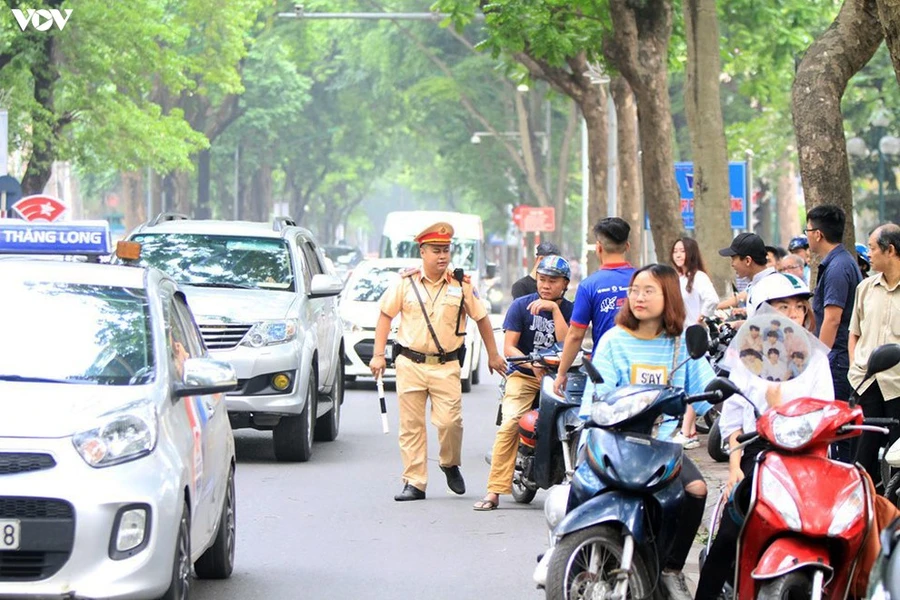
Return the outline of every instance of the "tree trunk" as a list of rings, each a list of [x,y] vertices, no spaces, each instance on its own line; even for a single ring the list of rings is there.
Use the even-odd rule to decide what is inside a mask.
[[[882,29],[878,20],[875,0],[845,0],[840,12],[828,30],[810,46],[799,66],[792,89],[792,111],[807,212],[818,205],[829,204],[841,206],[848,215],[843,244],[852,249],[854,244],[854,227],[852,205],[852,192],[840,102],[849,79],[868,63],[883,39]]]
[[[588,164],[590,176],[589,184],[587,232],[585,232],[586,239],[581,239],[582,243],[587,243],[588,247],[593,247],[596,240],[592,231],[594,224],[608,215],[607,202],[607,149],[608,127],[606,108],[606,94],[604,89],[598,85],[585,91],[583,99],[580,105],[588,133]],[[587,265],[582,265],[582,272],[585,277],[596,270],[599,266],[595,252],[589,251],[587,255]]]
[[[120,174],[120,186],[121,188],[120,199],[123,211],[123,218],[126,232],[131,230],[141,223],[147,221],[145,196],[142,193],[144,179],[139,171],[128,171]]]
[[[247,217],[259,222],[267,222],[269,217],[271,204],[272,171],[271,165],[263,164],[255,171],[251,181],[251,186],[252,190],[251,194],[250,211]]]
[[[560,245],[569,238],[564,229],[566,217],[566,211],[569,171],[572,159],[571,152],[573,139],[579,134],[579,113],[577,105],[570,101],[566,129],[560,147],[560,153],[558,159],[556,188],[554,196],[556,227],[552,235],[555,242]]]
[[[880,21],[884,38],[890,55],[897,80],[900,82],[900,5],[893,1],[881,0],[876,0],[879,21]]]
[[[610,12],[613,24],[614,35],[604,41],[604,53],[628,81],[636,97],[642,156],[641,166],[646,209],[649,214],[658,262],[667,262],[669,251],[680,233],[681,227],[679,194],[674,174],[672,123],[667,81],[667,66],[668,46],[672,25],[672,11],[671,0],[648,0],[639,4],[624,0],[610,0]]]
[[[191,182],[189,173],[182,171],[175,171],[170,175],[171,187],[171,194],[168,198],[168,211],[182,214],[192,216],[192,212],[191,208],[192,202],[190,184]]]
[[[54,59],[55,35],[48,32],[39,32],[29,28],[23,35],[31,36],[41,35],[40,42],[33,45],[42,45],[42,52],[33,54],[38,59],[30,64],[33,81],[33,98],[40,107],[40,111],[32,111],[32,118],[38,121],[37,125],[43,133],[39,135],[32,130],[31,140],[31,152],[28,158],[27,165],[22,181],[23,196],[42,193],[52,173],[52,166],[57,157],[57,138],[64,124],[55,113],[55,84],[58,79],[57,63]],[[58,8],[60,1],[50,3],[53,8]]]
[[[640,246],[644,222],[641,189],[641,182],[638,158],[637,111],[634,96],[625,78],[620,75],[612,79],[611,89],[617,115],[618,159],[618,179],[617,190],[618,200],[617,213],[630,224],[632,244],[626,256],[631,264],[639,264],[641,253]]]
[[[207,219],[211,218],[210,196],[210,152],[208,148],[202,150],[198,153],[197,164],[198,164],[197,181],[198,185],[197,190],[197,201],[195,213],[195,217],[199,219]]]
[[[688,56],[685,91],[685,109],[691,137],[694,179],[693,193],[694,197],[695,235],[706,264],[708,274],[719,293],[724,294],[732,275],[732,270],[728,261],[718,259],[717,250],[730,245],[732,237],[730,226],[719,225],[730,222],[730,196],[727,151],[720,99],[719,82],[720,68],[719,47],[720,43],[715,0],[684,0],[683,4]]]
[[[777,186],[777,208],[780,246],[786,247],[792,237],[800,235],[801,227],[797,205],[794,164],[792,160],[785,158],[781,163]]]

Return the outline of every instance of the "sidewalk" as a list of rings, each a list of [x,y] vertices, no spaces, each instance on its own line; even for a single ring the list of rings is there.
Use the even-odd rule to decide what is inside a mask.
[[[716,503],[719,498],[720,488],[728,479],[728,463],[717,463],[709,455],[706,448],[707,436],[700,433],[701,446],[696,449],[686,451],[687,456],[691,458],[697,465],[704,477],[708,488],[707,505],[703,523],[697,537],[705,541],[708,535],[709,522]],[[685,575],[692,592],[696,590],[696,584],[699,578],[699,552],[705,545],[696,540],[684,568]]]

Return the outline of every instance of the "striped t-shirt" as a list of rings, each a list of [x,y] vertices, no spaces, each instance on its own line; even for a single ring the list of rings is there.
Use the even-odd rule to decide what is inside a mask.
[[[585,418],[589,417],[594,391],[602,394],[630,384],[666,384],[674,362],[676,366],[688,357],[684,334],[680,338],[677,359],[673,360],[676,338],[662,333],[654,339],[638,338],[628,330],[618,325],[604,334],[593,354],[592,362],[603,377],[604,382],[596,385],[589,380],[586,385],[579,414]],[[716,375],[706,358],[689,361],[674,373],[672,385],[684,388],[688,394],[702,393],[707,385]]]

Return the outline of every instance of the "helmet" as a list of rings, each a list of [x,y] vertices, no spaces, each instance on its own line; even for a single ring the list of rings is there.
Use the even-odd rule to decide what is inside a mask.
[[[791,239],[788,246],[788,250],[791,252],[801,248],[809,248],[808,238],[804,235],[802,236],[798,236]]]
[[[727,513],[730,517],[739,527],[743,526],[752,498],[751,497],[753,489],[751,484],[752,478],[745,477],[733,487],[729,499],[727,506]]]
[[[519,435],[520,443],[532,449],[536,447],[536,428],[539,410],[533,409],[523,415],[519,420]]]
[[[569,281],[571,278],[571,270],[568,261],[563,257],[556,255],[550,255],[543,258],[540,262],[535,273],[553,277],[563,277]]]
[[[868,248],[865,244],[857,243],[855,247],[858,257],[861,260],[869,267],[871,266],[871,262]]]
[[[807,300],[811,295],[808,285],[802,279],[786,273],[774,273],[767,276],[751,287],[750,292],[749,304],[756,310],[765,302],[778,299],[793,297],[802,297]]]

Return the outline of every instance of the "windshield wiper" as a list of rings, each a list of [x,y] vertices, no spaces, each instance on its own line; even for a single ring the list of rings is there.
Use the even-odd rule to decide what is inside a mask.
[[[188,285],[196,287],[223,288],[252,289],[257,289],[256,286],[246,284],[217,282],[185,282],[185,285]]]
[[[97,381],[74,378],[61,379],[25,376],[10,374],[0,374],[0,381],[23,382],[48,383],[59,383],[68,384],[72,383],[79,384],[96,384]]]

